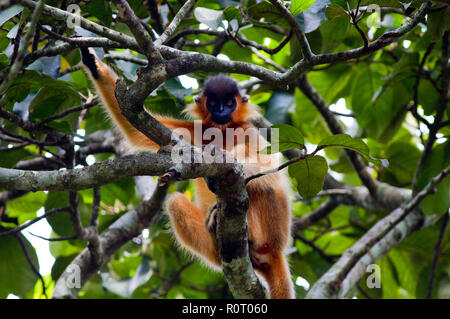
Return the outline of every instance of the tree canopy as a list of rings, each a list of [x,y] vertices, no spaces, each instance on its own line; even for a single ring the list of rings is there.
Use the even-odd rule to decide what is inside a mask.
[[[236,79],[252,104],[259,105],[261,117],[252,122],[257,128],[279,128],[279,148],[292,181],[292,248],[287,252],[298,298],[450,298],[450,234],[447,230],[450,201],[450,133],[449,54],[450,6],[447,1],[399,0],[247,0],[167,0],[59,1],[8,0],[0,2],[0,299],[13,295],[23,298],[204,298],[261,297],[248,254],[245,217],[247,196],[240,163],[176,165],[165,150],[180,139],[144,110],[183,119],[182,110],[195,99],[208,75],[225,73]],[[194,178],[207,178],[220,202],[218,244],[222,250],[234,244],[233,264],[222,261],[223,273],[210,270],[176,245],[164,207],[165,197],[178,190],[194,198]],[[121,76],[115,92],[122,112],[130,123],[162,147],[159,153],[131,154],[100,106],[101,102],[81,65],[80,47],[90,47]],[[33,239],[47,242],[54,261],[49,274],[41,274]],[[46,222],[51,228],[51,234],[30,234],[29,226]],[[185,145],[192,153],[196,147]]]

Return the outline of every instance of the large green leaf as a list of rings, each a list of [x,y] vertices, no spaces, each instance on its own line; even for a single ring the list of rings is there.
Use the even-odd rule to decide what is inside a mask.
[[[297,180],[297,187],[298,191],[303,198],[309,199],[315,196],[323,187],[324,180],[328,170],[328,166],[326,160],[322,156],[317,155],[305,159],[290,165],[288,168],[289,174]]]
[[[407,184],[411,182],[415,171],[416,166],[420,156],[420,152],[417,147],[409,143],[401,142],[394,142],[389,146],[385,152],[387,160],[389,161],[389,167],[384,168],[382,171],[382,180],[393,185],[398,185],[398,186]]]
[[[308,141],[312,143],[318,143],[322,139],[327,136],[331,134],[327,125],[324,119],[321,115],[317,109],[307,97],[296,87],[295,94],[295,100],[296,102],[295,113],[292,114],[292,119],[296,127],[300,129],[301,133],[305,136]]]
[[[112,11],[109,2],[108,2],[101,0],[93,0],[92,2],[88,3],[88,4],[85,8],[86,11],[97,18],[108,27],[110,27],[112,20]]]
[[[17,296],[21,297],[28,291],[33,288],[38,277],[33,271],[26,258],[17,238],[10,236],[0,237],[0,298],[6,298],[9,294],[13,294]],[[19,234],[25,245],[27,251],[33,264],[38,268],[39,265],[35,250],[30,244],[26,238]]]
[[[291,109],[295,104],[295,100],[293,95],[285,92],[274,92],[266,104],[265,109],[264,117],[268,119],[272,123],[286,123],[288,119],[287,114],[289,109]]]
[[[67,211],[63,211],[48,217],[47,218],[48,223],[50,224],[54,232],[61,236],[73,236],[73,230],[69,212]],[[66,206],[69,204],[69,196],[68,192],[60,191],[49,191],[47,195],[47,199],[44,206],[46,212],[47,212],[55,208],[58,208]],[[90,218],[91,211],[84,202],[82,197],[79,192],[79,202],[78,209],[80,216],[82,222],[84,226],[88,225]]]
[[[20,225],[26,221],[32,219],[36,217],[36,212],[44,205],[47,195],[43,192],[38,192],[34,193],[30,192],[30,193],[11,201],[7,202],[7,211],[9,217],[17,217]]]
[[[419,172],[417,184],[418,191],[422,189],[427,185],[431,178],[437,175],[442,170],[450,165],[450,142],[448,142],[436,146],[427,158],[421,167]],[[437,185],[437,193],[427,196],[421,203],[421,207],[426,214],[440,214],[448,211],[450,204],[450,176],[447,176],[441,183]]]
[[[427,17],[428,32],[429,32],[432,40],[437,41],[441,40],[443,35],[444,31],[450,29],[450,10],[448,7],[447,9],[428,14]]]
[[[260,153],[276,153],[295,148],[302,149],[304,144],[304,140],[303,136],[299,130],[293,126],[285,124],[276,124],[271,127],[271,146],[269,146]]]
[[[324,148],[329,147],[343,147],[357,152],[364,156],[367,159],[377,164],[381,164],[381,161],[374,158],[370,155],[369,147],[365,144],[363,140],[359,139],[352,138],[349,134],[337,134],[325,138],[319,142],[318,147]],[[383,164],[387,165],[387,161]]]
[[[309,33],[317,29],[320,25],[322,21],[326,19],[325,14],[325,8],[330,4],[330,0],[316,0],[307,10],[302,12],[298,14],[294,17],[300,27],[305,33]]]
[[[294,16],[308,9],[316,0],[292,0],[291,3],[290,7],[290,11]]]
[[[325,14],[328,20],[331,20],[338,17],[345,18],[349,18],[349,17],[346,11],[342,7],[338,5],[333,4],[325,8]]]
[[[261,23],[260,21],[264,21],[265,24],[270,23],[276,23],[278,22],[287,27],[289,25],[282,17],[280,13],[271,3],[264,1],[255,4],[248,7],[248,14],[250,19],[256,24]]]
[[[418,89],[418,100],[419,104],[423,107],[424,115],[432,115],[435,110],[439,104],[440,95],[430,81],[426,80],[422,80],[419,84]]]

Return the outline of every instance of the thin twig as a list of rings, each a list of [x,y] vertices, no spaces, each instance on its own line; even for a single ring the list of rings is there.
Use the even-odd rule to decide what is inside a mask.
[[[330,255],[326,253],[320,248],[314,244],[315,243],[298,234],[294,234],[293,237],[301,241],[312,248],[315,251],[324,259],[328,262],[331,263],[335,262],[336,259],[340,257],[340,255]]]
[[[15,233],[17,234],[14,234],[20,245],[25,257],[33,272],[38,277],[41,282],[42,286],[42,293],[48,300],[48,297],[46,293],[46,287],[45,282],[43,278],[38,269],[31,258],[31,257],[28,252],[27,248],[23,240],[22,235]]]
[[[50,242],[65,241],[78,239],[78,237],[76,236],[56,237],[58,238],[48,238],[32,233],[28,231],[27,231],[29,234],[33,236]]]
[[[40,220],[48,217],[60,212],[68,211],[69,207],[67,206],[65,207],[57,208],[53,209],[34,219],[27,222],[16,228],[1,232],[0,233],[0,237],[2,237],[10,235],[15,234],[27,228]]]

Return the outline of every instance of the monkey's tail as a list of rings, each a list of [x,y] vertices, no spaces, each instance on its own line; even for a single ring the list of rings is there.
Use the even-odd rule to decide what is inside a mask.
[[[287,261],[284,255],[280,254],[271,256],[269,266],[262,271],[263,276],[267,282],[269,287],[270,297],[272,299],[295,299],[295,293]]]

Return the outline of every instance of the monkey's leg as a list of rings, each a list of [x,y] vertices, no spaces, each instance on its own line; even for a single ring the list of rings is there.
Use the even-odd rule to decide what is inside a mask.
[[[258,271],[264,278],[266,280],[269,287],[270,297],[272,299],[291,299],[295,298],[295,293],[289,270],[288,265],[286,257],[282,254],[269,255],[269,261],[267,264],[263,264],[261,268],[256,268]]]
[[[220,267],[220,260],[213,237],[211,235],[206,228],[205,223],[205,213],[192,203],[187,196],[181,193],[174,193],[168,200],[167,207],[173,227],[176,237],[180,242],[194,254],[203,258],[214,266]]]

